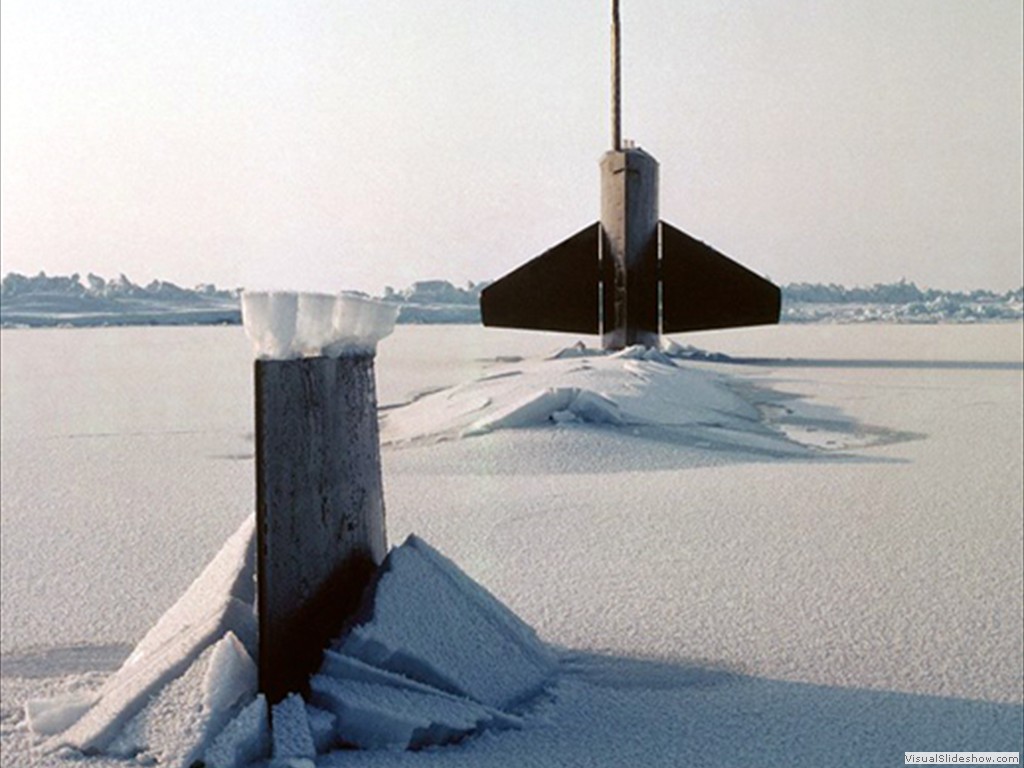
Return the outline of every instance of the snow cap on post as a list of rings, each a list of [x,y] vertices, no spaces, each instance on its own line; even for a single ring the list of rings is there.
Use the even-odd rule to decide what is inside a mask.
[[[246,333],[252,343],[255,357],[262,360],[288,360],[306,357],[338,357],[349,354],[374,354],[377,342],[392,333],[399,306],[353,294],[333,294],[278,291],[246,291],[241,296],[242,317]]]

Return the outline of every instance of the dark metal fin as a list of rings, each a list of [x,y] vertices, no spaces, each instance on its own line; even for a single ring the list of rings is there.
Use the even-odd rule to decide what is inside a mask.
[[[488,326],[594,334],[599,333],[598,285],[599,281],[599,248],[600,225],[596,222],[496,281],[483,290],[480,300],[483,325]]]
[[[661,226],[662,255],[661,264],[662,298],[662,334],[778,323],[781,309],[781,292],[777,286],[698,240],[662,221]]]

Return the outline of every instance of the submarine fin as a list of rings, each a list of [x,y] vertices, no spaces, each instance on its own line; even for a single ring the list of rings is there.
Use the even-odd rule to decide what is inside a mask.
[[[490,285],[482,291],[480,301],[483,325],[488,326],[594,334],[599,333],[599,252],[600,224],[595,222]]]
[[[661,262],[662,302],[662,334],[778,323],[781,309],[781,293],[778,287],[702,242],[662,221],[661,226],[662,256]]]

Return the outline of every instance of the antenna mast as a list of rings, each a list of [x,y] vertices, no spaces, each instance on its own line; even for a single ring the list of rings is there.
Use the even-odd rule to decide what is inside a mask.
[[[612,39],[612,151],[621,151],[622,147],[621,126],[621,69],[620,58],[621,48],[620,33],[619,0],[612,0],[612,28],[611,33]]]

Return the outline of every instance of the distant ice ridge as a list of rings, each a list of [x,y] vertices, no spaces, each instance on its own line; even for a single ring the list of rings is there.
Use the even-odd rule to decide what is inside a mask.
[[[311,768],[317,756],[342,747],[402,749],[448,744],[484,730],[523,727],[522,710],[552,682],[558,660],[526,624],[446,558],[415,536],[391,551],[381,567],[364,616],[326,652],[305,699],[296,692],[270,707],[257,688],[254,600],[254,524],[250,516],[176,604],[157,623],[122,666],[95,695],[26,703],[29,728],[50,737],[50,749],[68,746],[86,753],[132,758],[141,763],[189,768],[199,761],[208,768],[237,768],[272,757],[272,765]]]
[[[207,283],[188,289],[157,279],[145,286],[135,284],[124,275],[110,281],[96,275],[47,276],[44,272],[32,277],[10,272],[0,283],[0,327],[16,327],[239,324],[239,290],[220,290]],[[784,285],[781,323],[974,323],[1019,321],[1024,315],[1024,288],[1003,292],[985,290],[945,291],[918,288],[915,284],[902,281],[862,288],[800,283]],[[479,295],[487,283],[471,283],[464,289],[444,280],[418,281],[404,291],[386,287],[382,299],[398,306],[398,323],[423,324],[480,324]]]
[[[252,343],[255,356],[260,359],[282,360],[318,356],[336,357],[348,353],[374,350],[378,342],[392,332],[399,308],[395,305],[352,294],[336,294],[281,292],[246,292],[242,294],[242,315],[246,333]]]
[[[215,325],[239,323],[238,290],[218,290],[214,285],[199,285],[192,289],[180,287],[165,281],[155,280],[145,286],[138,285],[122,274],[116,279],[108,280],[90,273],[83,279],[76,273],[68,277],[48,276],[42,272],[32,278],[13,273],[5,276],[0,287],[0,327],[100,326],[121,325]]]

